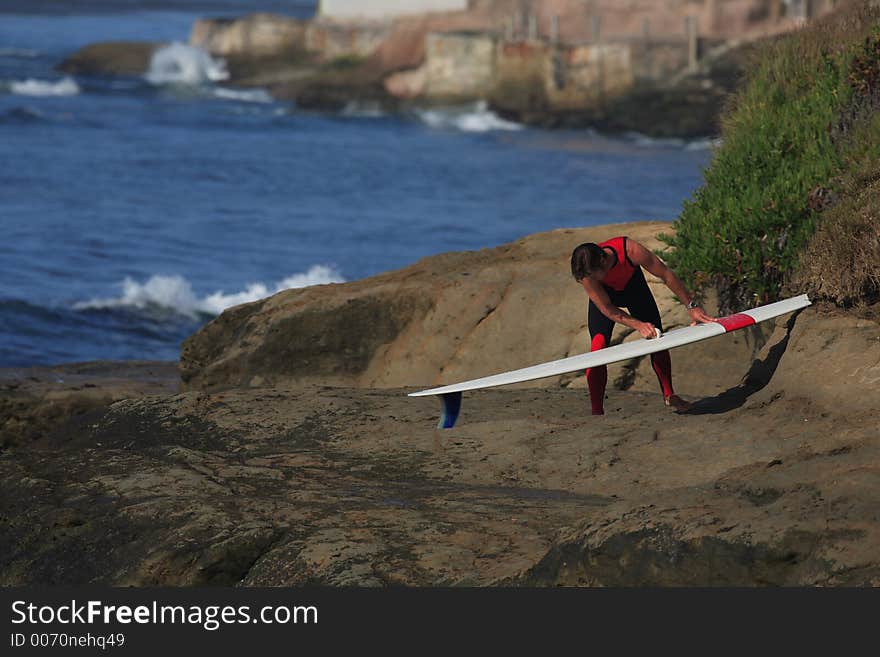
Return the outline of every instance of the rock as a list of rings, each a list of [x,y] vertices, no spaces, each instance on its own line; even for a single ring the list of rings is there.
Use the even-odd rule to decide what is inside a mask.
[[[8,548],[0,553],[0,585],[21,585],[430,586],[589,585],[878,586],[879,493],[875,483],[880,447],[873,405],[879,386],[868,377],[848,407],[831,397],[802,396],[825,372],[824,354],[865,353],[861,366],[880,368],[876,344],[833,328],[849,319],[810,308],[782,323],[750,369],[742,360],[725,360],[713,376],[731,386],[726,392],[696,400],[698,412],[679,416],[664,408],[656,392],[610,391],[606,417],[589,417],[584,391],[545,388],[488,390],[469,393],[458,428],[441,432],[433,428],[437,412],[435,400],[407,398],[406,391],[319,386],[277,386],[147,397],[117,402],[92,423],[62,425],[25,449],[7,450],[0,459],[0,509]],[[844,391],[855,356],[838,371]]]
[[[169,394],[178,390],[179,378],[176,363],[158,362],[117,362],[101,361],[52,367],[0,370],[0,449],[13,445],[25,445],[61,426],[100,414],[107,406],[118,400],[152,394]]]
[[[880,490],[875,483],[880,457],[875,400],[880,398],[880,329],[877,322],[817,304],[769,323],[769,332],[722,335],[672,353],[677,382],[694,404],[690,413],[676,414],[664,406],[646,359],[611,372],[611,380],[627,379],[628,390],[609,388],[605,416],[591,417],[581,377],[468,392],[457,428],[436,430],[437,400],[405,396],[416,385],[443,383],[585,350],[585,295],[567,272],[572,245],[624,232],[654,247],[657,232],[671,227],[660,222],[550,231],[493,249],[435,256],[398,271],[351,283],[294,290],[228,310],[187,342],[182,367],[187,390],[177,393],[173,364],[102,363],[3,372],[0,401],[23,399],[43,413],[2,415],[25,440],[7,442],[0,454],[0,511],[5,549],[0,552],[0,585],[233,586],[584,586],[880,586]],[[652,280],[667,330],[687,321],[685,312]],[[102,396],[83,416],[56,403],[85,391]]]
[[[58,67],[61,72],[77,75],[100,75],[139,76],[145,74],[149,69],[152,54],[166,43],[114,41],[92,44],[84,47],[65,59]]]
[[[560,358],[588,350],[585,292],[571,277],[569,260],[572,249],[583,241],[599,241],[623,232],[653,248],[660,248],[657,233],[670,230],[669,223],[647,222],[582,229],[564,229],[536,235],[493,249],[433,256],[399,271],[349,283],[286,291],[265,300],[230,309],[184,342],[181,354],[181,373],[185,389],[211,390],[231,386],[246,387],[258,375],[264,385],[307,383],[370,387],[428,386],[447,383]],[[651,281],[667,330],[688,321],[686,312],[663,284]],[[536,383],[545,386],[560,386],[559,378]],[[623,340],[630,332],[619,328],[614,340]],[[743,343],[744,358],[750,358],[754,348]],[[619,377],[619,366],[611,368],[612,380]]]
[[[417,98],[423,95],[426,87],[426,74],[425,70],[420,68],[408,71],[403,71],[391,74],[384,79],[383,84],[386,91],[391,95],[398,98],[407,100]]]

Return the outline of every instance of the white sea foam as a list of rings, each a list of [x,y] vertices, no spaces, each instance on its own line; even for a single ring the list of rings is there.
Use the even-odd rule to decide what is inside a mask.
[[[5,57],[27,58],[29,59],[38,57],[40,55],[39,51],[30,49],[0,47],[0,56]]]
[[[690,140],[690,141],[679,138],[653,138],[637,132],[629,132],[625,136],[638,146],[653,148],[677,148],[692,151],[708,150],[719,147],[722,140],[715,138],[706,138]]]
[[[30,78],[23,81],[13,81],[10,85],[10,91],[14,94],[28,96],[72,96],[80,93],[80,87],[72,77],[66,77],[57,81],[51,81],[39,80]]]
[[[199,48],[179,42],[175,42],[156,51],[152,56],[149,70],[145,76],[148,82],[157,85],[173,84],[192,85],[197,85],[229,79],[229,74],[224,60],[211,57],[207,52]]]
[[[274,100],[270,94],[264,89],[249,89],[247,90],[218,87],[212,90],[214,96],[222,99],[256,103],[272,103]]]
[[[201,298],[195,293],[190,282],[182,276],[153,276],[143,284],[128,277],[121,283],[122,293],[119,297],[96,299],[74,304],[74,310],[92,310],[130,308],[144,310],[152,307],[169,310],[194,318],[200,315],[217,315],[227,308],[244,303],[255,301],[284,290],[345,281],[334,267],[323,265],[314,265],[306,272],[293,275],[271,286],[259,282],[250,284],[242,291],[230,293],[220,290]]]
[[[685,146],[686,142],[682,139],[678,138],[655,138],[636,132],[627,132],[624,136],[633,143],[638,146],[647,147],[681,148]]]
[[[420,120],[430,127],[438,129],[453,129],[468,132],[486,132],[500,130],[520,130],[524,127],[519,124],[502,119],[488,109],[485,101],[481,101],[463,108],[421,110],[417,110],[416,114]]]
[[[722,138],[706,138],[688,142],[684,149],[686,150],[693,151],[708,150],[719,148],[722,143]]]

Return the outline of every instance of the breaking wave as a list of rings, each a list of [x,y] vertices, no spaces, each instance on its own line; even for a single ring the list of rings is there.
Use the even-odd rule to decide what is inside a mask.
[[[511,131],[524,129],[522,125],[511,121],[504,120],[488,109],[486,101],[481,101],[472,105],[455,109],[444,109],[416,110],[415,114],[423,123],[432,128],[439,129],[452,129],[467,132],[484,132],[505,130]]]
[[[270,103],[275,102],[273,98],[265,89],[252,89],[244,90],[219,87],[213,89],[213,96],[221,99],[255,103]]]
[[[689,140],[678,138],[653,138],[637,132],[629,132],[624,136],[633,143],[638,146],[653,148],[674,148],[683,149],[689,151],[697,151],[708,150],[719,147],[722,141],[718,138],[704,138]]]
[[[76,303],[73,309],[80,310],[133,309],[143,311],[153,309],[196,318],[201,315],[218,315],[229,307],[258,300],[287,289],[301,288],[321,284],[345,282],[339,272],[332,267],[324,265],[314,265],[306,272],[292,275],[270,287],[263,283],[251,283],[242,291],[230,293],[218,291],[203,297],[197,295],[188,280],[181,276],[153,276],[143,284],[128,277],[121,283],[122,293],[120,297],[97,299]]]
[[[81,90],[79,86],[73,78],[69,77],[56,81],[51,81],[39,80],[30,78],[23,81],[14,81],[10,83],[9,88],[12,94],[27,96],[39,96],[43,97],[54,96],[69,96],[78,95]]]
[[[214,58],[202,49],[179,42],[175,42],[157,50],[152,56],[149,69],[145,76],[146,80],[152,84],[157,85],[177,84],[182,85],[197,85],[226,80],[230,77],[224,60]]]

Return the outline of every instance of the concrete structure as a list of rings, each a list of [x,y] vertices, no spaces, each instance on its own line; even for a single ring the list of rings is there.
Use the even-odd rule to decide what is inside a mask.
[[[636,81],[630,45],[624,44],[587,44],[575,46],[556,45],[535,41],[536,42],[500,43],[497,49],[494,98],[507,108],[529,111],[575,111],[599,107],[606,101],[631,89]]]
[[[634,78],[630,46],[623,44],[592,44],[565,48],[550,49],[545,76],[545,91],[550,107],[555,110],[576,110],[594,106],[628,91],[633,86]]]
[[[214,55],[227,56],[243,55],[253,57],[274,56],[303,47],[308,23],[291,18],[269,14],[258,13],[239,19],[201,19],[196,21],[192,28],[189,40],[190,44],[201,48]]]
[[[390,33],[390,27],[384,23],[373,23],[358,26],[330,21],[303,21],[288,17],[269,14],[253,14],[239,19],[227,19],[217,18],[197,20],[192,28],[189,41],[191,45],[199,47],[216,56],[277,57],[296,52],[307,51],[317,54],[325,62],[341,57],[368,57],[383,43]]]
[[[483,98],[494,83],[495,40],[484,34],[452,33],[431,33],[426,40],[425,77],[425,92],[430,96],[452,98]]]
[[[406,15],[422,14],[431,12],[462,11],[468,8],[468,0],[320,0],[318,10],[318,16],[322,18],[347,19],[386,19]]]

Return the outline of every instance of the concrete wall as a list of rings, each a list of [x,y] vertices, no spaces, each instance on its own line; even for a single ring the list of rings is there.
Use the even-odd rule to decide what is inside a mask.
[[[548,69],[545,76],[545,90],[550,106],[557,110],[575,110],[597,104],[627,91],[633,86],[634,78],[630,46],[620,44],[596,44],[592,45],[553,49],[547,61]]]
[[[495,65],[495,40],[486,34],[448,33],[434,33],[427,36],[425,45],[426,53],[423,67],[425,74],[425,93],[430,97],[463,98],[485,98],[493,82]]]
[[[518,44],[506,43],[499,45],[496,66],[496,94],[503,94],[514,106],[553,110],[577,110],[594,107],[630,89],[635,80],[631,51],[629,44],[591,44],[579,46],[554,46],[540,42],[523,42]]]
[[[361,18],[383,19],[399,16],[441,11],[458,11],[467,9],[468,4],[467,0],[320,0],[318,11],[320,17],[344,19]]]
[[[384,42],[390,32],[390,26],[381,23],[357,26],[321,21],[302,21],[287,17],[268,14],[254,14],[240,19],[200,19],[194,23],[190,36],[190,44],[202,48],[213,55],[226,56],[272,57],[295,51],[307,50],[318,54],[321,59],[329,61],[339,57],[348,56],[368,57]]]
[[[304,48],[306,23],[295,19],[268,14],[255,14],[241,19],[200,19],[195,22],[190,33],[190,44],[201,48],[212,54],[221,56],[242,55],[255,57],[273,56],[287,51]]]
[[[547,109],[547,100],[545,90],[549,56],[552,50],[551,46],[543,42],[508,42],[500,44],[497,51],[496,76],[493,88],[493,94],[495,101],[503,106],[541,110]]]
[[[634,41],[630,44],[633,75],[636,81],[662,81],[682,72],[689,65],[689,43],[684,39],[666,39],[664,40],[648,40]]]
[[[317,21],[310,24],[306,33],[306,49],[319,54],[321,59],[327,61],[346,56],[367,57],[374,53],[379,46],[384,42],[390,33],[390,26],[382,23],[354,26],[349,26],[321,21]]]

